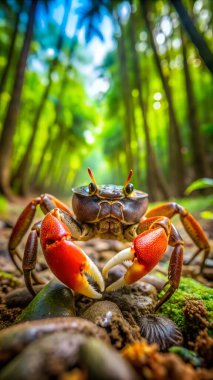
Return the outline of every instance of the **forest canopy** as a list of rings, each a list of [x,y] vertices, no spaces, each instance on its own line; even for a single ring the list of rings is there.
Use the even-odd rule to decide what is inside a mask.
[[[70,195],[73,186],[89,183],[87,167],[91,167],[98,183],[124,184],[130,168],[134,171],[133,181],[135,186],[150,194],[151,201],[183,196],[186,187],[194,180],[212,176],[213,109],[212,104],[213,85],[212,81],[213,63],[212,40],[213,34],[211,0],[132,0],[128,1],[92,0],[56,0],[52,1],[38,0],[2,0],[0,7],[0,193],[12,200],[14,194],[21,196],[46,192],[64,196]]]

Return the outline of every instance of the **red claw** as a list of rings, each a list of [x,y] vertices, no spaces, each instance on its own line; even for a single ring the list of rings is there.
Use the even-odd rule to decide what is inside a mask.
[[[68,228],[60,219],[60,215],[55,210],[46,215],[42,223],[40,236],[41,238],[41,245],[48,265],[56,277],[66,285],[77,292],[92,298],[101,298],[101,295],[89,283],[85,274],[85,272],[92,276],[99,286],[102,292],[104,289],[104,283],[101,274],[95,265],[83,251],[83,250],[72,241],[70,232]]]
[[[125,275],[125,280],[128,285],[136,281],[151,271],[157,264],[160,260],[164,254],[167,248],[168,244],[168,238],[163,228],[157,228],[152,230],[146,231],[139,235],[134,239],[133,245],[133,249],[135,254],[135,258],[133,264],[127,271]]]
[[[154,223],[149,230],[144,232],[139,235],[134,239],[133,244],[131,248],[127,248],[120,252],[110,260],[108,262],[103,269],[103,274],[106,278],[109,270],[116,265],[123,263],[127,261],[131,260],[132,263],[127,270],[123,277],[118,280],[109,286],[106,290],[112,291],[117,289],[125,285],[133,283],[141,278],[151,271],[161,259],[167,249],[170,229],[170,222],[168,222],[168,226],[164,225],[164,223]]]

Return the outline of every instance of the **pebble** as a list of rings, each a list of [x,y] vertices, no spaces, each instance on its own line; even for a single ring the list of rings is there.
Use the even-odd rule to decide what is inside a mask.
[[[50,335],[44,336],[32,343],[27,347],[9,363],[8,363],[0,373],[1,380],[9,380],[13,379],[20,380],[48,380],[51,378],[55,378],[64,371],[73,367],[78,364],[80,345],[88,339],[84,335],[74,334],[69,334],[66,332],[55,332]]]
[[[213,281],[213,268],[207,267],[208,268],[204,268],[203,271],[203,275],[207,280],[212,281]]]
[[[134,370],[113,348],[106,345],[102,342],[94,338],[90,338],[80,346],[80,358],[81,362],[85,368],[88,375],[88,380],[139,380],[139,377]]]
[[[163,288],[166,282],[166,281],[158,277],[150,275],[147,275],[143,277],[142,281],[145,282],[146,282],[152,285],[156,288],[157,292],[160,292]]]
[[[123,347],[128,343],[132,343],[136,340],[141,340],[140,330],[136,324],[132,324],[130,325],[123,315],[121,311],[118,306],[114,303],[110,301],[99,301],[90,306],[80,317],[90,320],[98,326],[104,328],[108,334],[111,340],[111,342],[115,347],[119,349]]]
[[[29,302],[33,300],[34,297],[33,296],[28,290],[25,286],[24,288],[18,288],[12,291],[5,297],[5,301],[8,308],[19,307],[24,308],[22,307],[26,307],[29,303]],[[35,285],[34,288],[35,292],[37,293],[45,286],[41,285]]]
[[[4,367],[0,373],[1,380],[9,380],[13,379],[20,380],[48,380],[51,378],[56,378],[64,372],[76,367],[84,369],[87,374],[87,380],[138,380],[138,377],[134,370],[111,346],[107,345],[97,338],[89,338],[84,335],[78,334],[69,334],[66,332],[55,332],[50,335],[42,336],[27,347]]]

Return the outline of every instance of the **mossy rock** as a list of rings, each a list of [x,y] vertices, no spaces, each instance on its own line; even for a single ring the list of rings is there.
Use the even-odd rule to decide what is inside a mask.
[[[62,317],[73,317],[77,314],[75,312],[74,297],[72,291],[63,284],[55,279],[53,279],[40,291],[30,303],[23,311],[16,321],[18,323],[32,320],[36,320],[49,318]]]
[[[209,288],[190,278],[182,278],[178,289],[167,302],[164,303],[160,310],[160,314],[170,318],[175,322],[182,332],[183,334],[193,336],[190,334],[194,332],[190,330],[193,325],[189,323],[191,322],[185,318],[183,310],[185,306],[187,299],[201,300],[208,313],[208,320],[209,322],[213,320],[213,289]],[[209,328],[210,335],[213,335],[213,331]],[[159,294],[160,298],[164,292],[164,291]],[[193,327],[197,330],[197,325]]]

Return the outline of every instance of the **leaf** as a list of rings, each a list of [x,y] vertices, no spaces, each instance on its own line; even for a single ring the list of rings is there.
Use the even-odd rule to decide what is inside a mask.
[[[213,213],[211,211],[207,210],[200,213],[201,218],[209,220],[213,220]]]
[[[185,193],[187,195],[192,194],[190,193],[196,190],[199,190],[207,188],[209,188],[213,187],[213,179],[209,178],[202,178],[193,182],[186,188]]]

